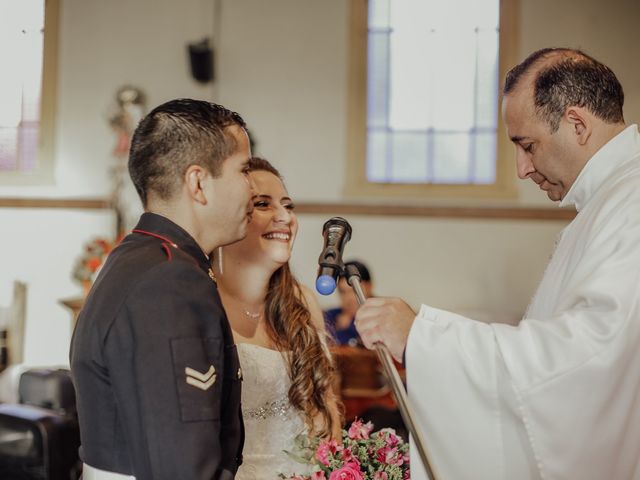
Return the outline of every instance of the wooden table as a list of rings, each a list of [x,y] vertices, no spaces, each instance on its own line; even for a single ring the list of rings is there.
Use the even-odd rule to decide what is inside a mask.
[[[84,304],[85,298],[83,297],[72,297],[74,298],[60,299],[59,303],[70,310],[72,314],[72,331],[75,327],[76,321],[77,321],[78,315],[81,309]]]

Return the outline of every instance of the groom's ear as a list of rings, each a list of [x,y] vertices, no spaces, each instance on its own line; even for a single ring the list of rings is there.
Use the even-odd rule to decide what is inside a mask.
[[[206,169],[198,165],[192,165],[187,168],[184,177],[184,182],[185,188],[191,198],[198,203],[204,205],[208,202],[204,191],[204,184],[208,177],[210,176]]]

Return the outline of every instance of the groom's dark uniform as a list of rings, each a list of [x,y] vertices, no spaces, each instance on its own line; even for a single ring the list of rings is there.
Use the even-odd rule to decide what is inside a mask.
[[[244,432],[240,409],[241,371],[231,331],[212,276],[207,258],[193,238],[179,226],[159,215],[144,213],[133,233],[127,236],[109,256],[80,314],[72,341],[70,360],[76,391],[82,444],[81,455],[83,462],[97,469],[135,476],[137,480],[216,479],[233,478],[241,460]]]

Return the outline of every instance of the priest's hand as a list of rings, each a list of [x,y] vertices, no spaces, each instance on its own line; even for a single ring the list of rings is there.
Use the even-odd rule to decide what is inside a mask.
[[[357,310],[355,323],[359,334],[365,346],[371,350],[376,342],[380,342],[387,346],[392,356],[398,361],[402,361],[404,350],[406,346],[408,335],[416,315],[414,311],[400,298],[393,298],[375,297],[369,299]]]

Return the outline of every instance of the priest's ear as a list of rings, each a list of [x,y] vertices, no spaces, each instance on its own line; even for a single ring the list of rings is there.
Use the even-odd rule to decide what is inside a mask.
[[[593,115],[583,107],[571,106],[566,109],[564,116],[564,120],[568,122],[579,145],[583,146],[586,145],[592,133],[593,127]]]
[[[206,187],[206,183],[210,176],[209,172],[203,167],[199,165],[190,165],[187,169],[184,176],[184,187],[190,198],[204,206],[207,202],[205,191]]]

